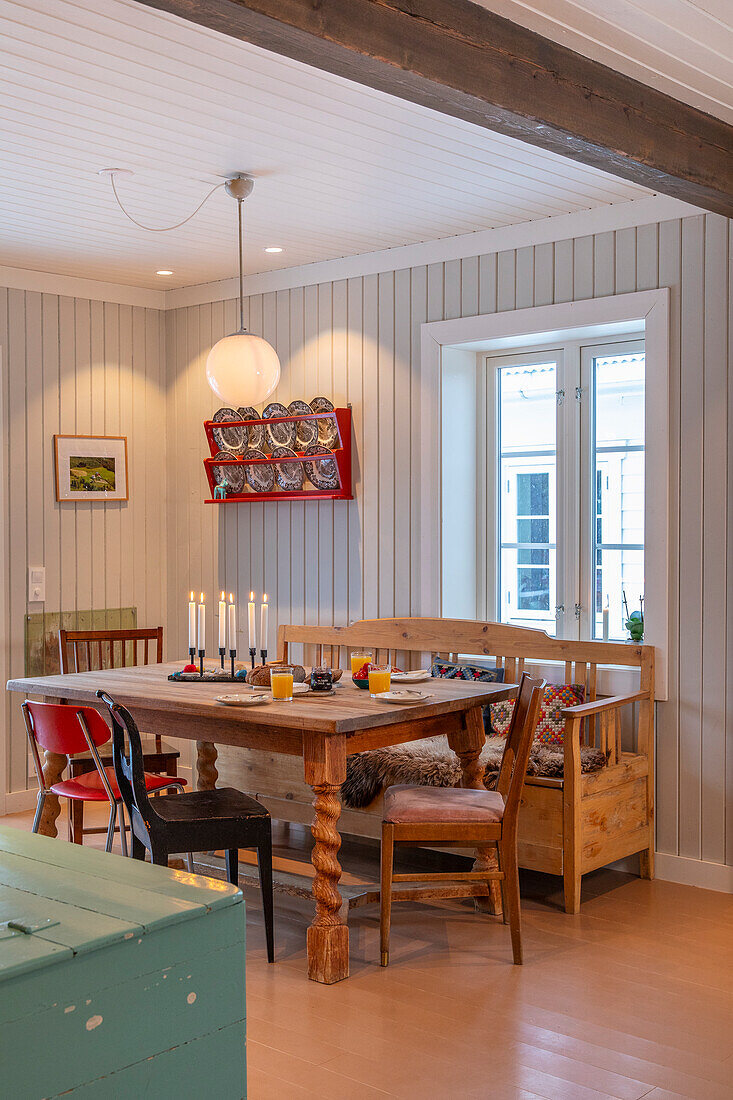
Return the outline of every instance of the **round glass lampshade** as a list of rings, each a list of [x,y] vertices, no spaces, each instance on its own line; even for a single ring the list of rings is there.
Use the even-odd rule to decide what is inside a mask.
[[[280,378],[280,363],[275,349],[261,337],[246,333],[237,333],[222,338],[212,348],[206,361],[206,377],[211,388],[223,402],[234,407],[259,405],[275,390]]]

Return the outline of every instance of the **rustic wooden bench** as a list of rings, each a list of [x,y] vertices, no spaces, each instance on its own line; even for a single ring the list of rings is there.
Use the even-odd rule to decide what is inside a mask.
[[[566,912],[579,911],[582,875],[612,862],[639,853],[641,877],[653,878],[654,822],[654,647],[606,642],[584,642],[552,638],[542,631],[488,622],[418,618],[362,620],[345,627],[284,625],[279,628],[278,658],[310,664],[324,663],[348,669],[350,652],[364,647],[374,652],[376,659],[406,668],[423,666],[433,658],[481,657],[505,669],[506,682],[517,681],[522,671],[540,666],[550,682],[583,684],[586,702],[562,710],[565,723],[563,779],[528,777],[519,822],[519,862],[522,867],[563,876]],[[312,820],[312,791],[304,784],[299,760],[272,752],[219,747],[219,782],[246,790],[265,803],[273,816],[286,821],[308,823]],[[340,831],[359,836],[380,837],[381,796],[365,810],[343,810]],[[630,671],[637,683],[630,693],[602,698],[597,695],[598,674],[608,668]],[[608,757],[608,765],[596,773],[581,774],[580,744],[600,748]]]

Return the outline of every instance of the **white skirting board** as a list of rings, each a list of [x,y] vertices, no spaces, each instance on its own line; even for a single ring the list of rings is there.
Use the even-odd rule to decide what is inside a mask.
[[[726,893],[733,893],[733,866],[676,855],[657,853],[655,859],[655,874],[658,879]]]

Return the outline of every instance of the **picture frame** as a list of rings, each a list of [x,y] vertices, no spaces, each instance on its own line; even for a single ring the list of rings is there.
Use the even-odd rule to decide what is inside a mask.
[[[128,501],[127,436],[54,435],[54,450],[56,497],[57,502],[97,502]]]

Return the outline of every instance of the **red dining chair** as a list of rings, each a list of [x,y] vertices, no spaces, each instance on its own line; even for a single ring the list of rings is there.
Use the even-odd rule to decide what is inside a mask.
[[[34,702],[27,700],[21,705],[39,787],[38,801],[32,831],[37,833],[46,797],[50,794],[84,802],[110,802],[110,812],[105,850],[111,852],[118,811],[120,823],[119,828],[123,854],[128,855],[127,842],[121,797],[113,766],[103,767],[98,748],[110,740],[111,732],[101,715],[90,707]],[[96,770],[46,786],[38,746],[50,752],[71,757],[78,753],[90,752],[95,764]],[[147,792],[158,792],[168,788],[182,792],[185,785],[181,780],[145,772],[144,777]]]

